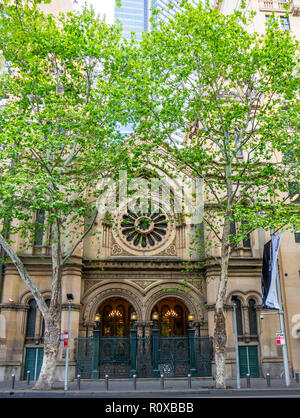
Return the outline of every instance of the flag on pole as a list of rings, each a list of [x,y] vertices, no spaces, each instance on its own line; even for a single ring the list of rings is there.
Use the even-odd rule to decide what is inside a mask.
[[[274,236],[273,241],[273,247],[272,245],[272,241],[269,241],[264,247],[263,263],[262,276],[262,292],[263,308],[280,309],[280,306],[278,300],[276,285],[276,279],[278,272],[277,262],[278,256],[281,237],[281,231],[278,235]]]

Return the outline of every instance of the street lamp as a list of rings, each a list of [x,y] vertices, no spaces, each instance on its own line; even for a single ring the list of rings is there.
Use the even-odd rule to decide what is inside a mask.
[[[158,346],[158,335],[159,331],[158,326],[158,322],[159,316],[157,312],[153,312],[152,314],[153,326],[152,332],[153,350],[153,368],[152,377],[156,378],[160,377],[160,374],[158,368],[158,353],[159,355]]]
[[[100,313],[96,313],[94,321],[95,323],[96,328],[99,328],[101,318],[101,314]]]
[[[98,311],[95,315],[94,319],[95,327],[94,325],[93,336],[93,365],[92,378],[94,379],[98,379],[99,377],[98,365],[99,361],[99,354],[100,334],[100,327],[101,315]]]
[[[235,343],[236,363],[236,373],[237,389],[240,389],[240,370],[239,359],[238,342],[237,323],[236,306],[236,302],[238,298],[236,295],[232,295],[232,297],[231,299],[233,303],[234,319],[234,323],[235,339]]]
[[[65,296],[67,296],[68,304],[68,334],[67,345],[66,354],[65,373],[65,379],[64,390],[67,391],[68,389],[68,376],[69,360],[69,356],[70,336],[70,318],[71,308],[71,304],[74,299],[74,298],[72,293],[69,293]]]
[[[195,355],[195,329],[193,326],[195,316],[193,313],[189,313],[188,316],[189,325],[188,329],[189,345],[190,368],[190,373],[191,377],[197,376],[196,375]]]
[[[130,337],[131,341],[130,350],[130,362],[131,366],[130,373],[130,377],[132,377],[136,376],[136,360],[137,340],[137,331],[136,324],[137,316],[136,312],[132,312],[130,316],[132,324],[130,331]]]

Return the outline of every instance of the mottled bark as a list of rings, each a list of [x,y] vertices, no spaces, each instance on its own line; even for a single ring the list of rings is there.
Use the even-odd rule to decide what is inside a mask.
[[[46,314],[43,315],[45,322],[44,345],[44,354],[42,368],[34,389],[45,390],[50,390],[53,386],[55,378],[57,358],[60,340],[61,324],[61,296],[62,261],[60,227],[58,221],[53,224],[52,261],[52,290],[50,306]]]
[[[226,326],[224,310],[224,306],[227,288],[228,278],[228,271],[230,252],[229,234],[230,228],[230,221],[226,218],[224,225],[221,255],[221,272],[215,308],[215,313],[214,318],[215,322],[214,337],[215,361],[216,373],[216,388],[221,389],[226,389],[226,354],[225,356],[227,338],[226,331]]]
[[[220,311],[215,310],[215,317],[214,315],[215,321],[214,340],[215,356],[216,378],[216,388],[221,389],[226,388],[226,381],[225,358],[225,352],[227,337],[226,335],[225,318],[223,310],[218,310]]]
[[[61,311],[60,309],[50,308],[45,317],[44,350],[44,354],[42,368],[38,379],[33,389],[44,390],[50,390],[53,386],[55,379],[56,366],[58,350],[59,349],[60,337]]]

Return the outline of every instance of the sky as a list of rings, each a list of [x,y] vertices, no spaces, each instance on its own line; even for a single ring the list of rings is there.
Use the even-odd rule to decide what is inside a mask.
[[[107,23],[114,23],[114,16],[115,0],[77,0],[77,5],[74,0],[74,8],[78,9],[82,7],[85,3],[86,2],[94,7],[95,11],[100,14],[101,17],[105,16],[105,19]]]

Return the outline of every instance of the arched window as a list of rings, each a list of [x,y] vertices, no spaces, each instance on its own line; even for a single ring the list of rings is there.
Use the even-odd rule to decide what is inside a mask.
[[[255,306],[255,301],[254,299],[250,299],[248,305],[249,326],[250,330],[250,335],[257,335],[257,318]]]
[[[168,305],[164,305],[161,309],[161,335],[164,336],[169,336],[170,334],[170,317],[168,314],[169,311],[170,313],[170,309]]]
[[[29,309],[27,317],[27,324],[26,333],[26,337],[34,337],[35,335],[36,314],[36,302],[33,298],[29,303]]]
[[[39,247],[43,245],[44,226],[45,220],[45,211],[43,210],[41,210],[37,213],[36,218],[36,224],[34,240],[34,245],[35,247]]]
[[[238,335],[243,335],[243,325],[242,314],[241,301],[238,299],[236,299],[236,309],[237,327],[237,331]]]
[[[183,310],[181,306],[180,305],[176,305],[174,309],[176,315],[174,318],[174,326],[173,324],[174,334],[177,335],[183,335],[184,333],[183,328],[184,324],[183,315]]]

